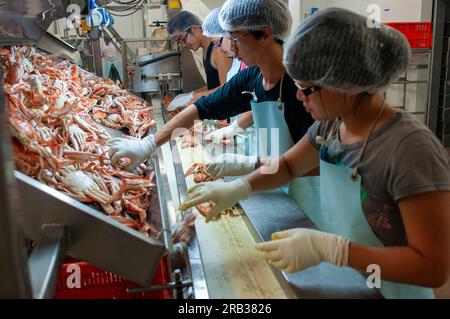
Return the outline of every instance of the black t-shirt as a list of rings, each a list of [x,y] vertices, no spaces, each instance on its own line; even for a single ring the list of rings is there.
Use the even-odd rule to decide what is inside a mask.
[[[262,82],[263,78],[259,68],[254,66],[240,72],[224,85],[212,94],[204,97],[195,102],[199,115],[200,119],[226,119],[251,110],[250,102],[253,97],[249,94],[242,94],[243,91],[255,92],[258,98],[258,102],[273,101],[278,101],[281,80],[275,87],[268,91],[265,91]],[[285,119],[294,143],[298,142],[307,132],[308,128],[315,122],[303,106],[303,103],[296,98],[297,88],[289,75],[285,74],[283,81],[282,101],[285,105]]]
[[[211,90],[220,86],[221,85],[220,81],[219,72],[212,64],[211,61],[212,53],[214,48],[214,44],[212,43],[211,43],[208,48],[207,52],[206,57],[203,61],[204,61],[204,66],[207,79],[207,86],[208,90]]]

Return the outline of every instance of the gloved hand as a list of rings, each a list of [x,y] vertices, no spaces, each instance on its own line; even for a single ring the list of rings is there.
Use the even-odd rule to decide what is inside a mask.
[[[211,140],[213,143],[217,144],[221,144],[221,141],[225,138],[230,139],[239,134],[240,134],[244,133],[244,129],[240,128],[237,122],[239,120],[236,120],[233,122],[228,126],[217,130],[207,135],[206,135],[205,139],[207,140]]]
[[[130,164],[124,169],[130,171],[134,169],[143,162],[151,156],[157,147],[152,134],[140,140],[136,140],[120,138],[115,138],[108,141],[108,144],[110,144],[109,154],[111,159],[111,164],[114,165],[116,164],[118,160],[125,157],[131,160]]]
[[[344,237],[309,229],[298,228],[272,234],[272,241],[261,243],[256,246],[257,249],[265,253],[265,258],[272,264],[283,271],[290,272],[294,272],[301,271],[324,262],[333,264],[339,267],[343,267],[348,265],[349,246],[350,241]]]
[[[184,202],[181,205],[179,209],[182,211],[199,204],[211,201],[215,202],[216,206],[209,212],[206,222],[213,220],[218,214],[231,207],[241,200],[246,199],[251,195],[251,186],[245,178],[241,178],[230,182],[207,182],[198,184],[194,186],[187,191],[188,196]]]
[[[249,157],[237,154],[231,153],[226,153],[212,159],[207,165],[206,172],[212,176],[214,180],[215,179],[223,178],[225,176],[241,176],[249,173],[255,170],[255,168],[257,161],[257,157],[253,156]]]

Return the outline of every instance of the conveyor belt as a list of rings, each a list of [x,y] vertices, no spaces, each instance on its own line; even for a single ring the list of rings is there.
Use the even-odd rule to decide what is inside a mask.
[[[270,240],[270,234],[276,231],[299,227],[314,228],[313,224],[289,197],[279,190],[254,195],[247,200],[240,202],[247,215],[237,218],[227,218],[205,225],[201,216],[197,221],[196,225],[201,257],[197,254],[195,259],[190,260],[192,268],[203,268],[201,272],[202,276],[206,277],[206,282],[201,283],[200,288],[206,290],[206,284],[212,298],[266,298],[265,291],[276,291],[269,287],[268,280],[277,287],[281,286],[284,291],[285,297],[294,298],[379,298],[379,294],[375,290],[367,288],[364,277],[355,270],[348,268],[341,269],[325,263],[302,272],[285,275],[269,267],[253,248],[256,239]],[[177,148],[183,158],[183,165],[185,170],[192,162],[208,160],[201,158],[202,148],[183,150]],[[265,283],[264,287],[259,286],[259,281],[253,278],[264,278]],[[167,154],[171,154],[169,145],[165,144]],[[258,259],[256,270],[251,263]],[[187,183],[192,186],[192,178],[187,178]],[[175,186],[180,181],[171,181],[171,186]],[[249,287],[254,290],[249,292]],[[194,279],[194,287],[197,285]]]
[[[218,221],[206,224],[203,217],[197,212],[197,219],[195,225],[209,292],[211,298],[287,298],[286,294],[277,280],[272,270],[263,257],[261,253],[254,249],[256,243],[243,217],[222,216]],[[179,140],[177,140],[178,150],[182,159],[183,169],[187,170],[191,165],[197,162],[204,162],[208,158],[201,145],[194,148],[181,149]],[[195,184],[191,176],[185,179],[189,187]]]
[[[260,252],[254,249],[256,242],[254,238],[256,233],[251,230],[246,216],[230,217],[225,215],[218,221],[206,224],[203,217],[194,209],[197,218],[195,223],[196,233],[196,239],[198,243],[201,257],[201,262],[210,298],[235,298],[239,299],[262,298],[271,298],[278,299],[291,297],[289,288],[278,281],[280,273],[269,266]],[[181,140],[177,139],[174,144],[181,159],[184,172],[194,163],[208,161],[208,155],[201,144],[194,148],[181,148]],[[185,194],[176,186],[181,183],[173,178],[168,177],[173,199],[177,196],[184,200]],[[169,144],[165,144],[161,149],[166,162],[174,162]],[[194,185],[192,175],[186,179],[187,188]],[[175,173],[173,168],[167,168],[169,176]],[[180,215],[171,218],[179,220]],[[157,104],[153,100],[153,105]],[[199,297],[197,292],[195,297]],[[161,120],[154,118],[159,122]],[[196,283],[194,279],[194,288]]]

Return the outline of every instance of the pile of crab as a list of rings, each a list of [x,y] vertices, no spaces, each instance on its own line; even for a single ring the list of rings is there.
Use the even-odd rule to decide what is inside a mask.
[[[194,148],[201,143],[199,141],[203,139],[208,142],[211,142],[207,135],[218,129],[223,128],[229,125],[226,120],[204,120],[197,123],[185,134],[181,136],[181,148]],[[220,141],[222,145],[229,145],[234,144],[232,140],[228,138],[224,138]]]
[[[12,47],[0,48],[1,62],[5,75],[4,91],[8,102],[9,123],[16,166],[22,172],[82,202],[92,203],[114,219],[141,232],[147,236],[156,231],[147,223],[147,213],[151,197],[155,187],[153,181],[155,175],[142,164],[135,173],[126,172],[123,168],[127,163],[125,158],[116,168],[110,165],[107,141],[112,137],[104,126],[126,131],[133,138],[141,138],[154,123],[150,107],[109,80],[100,79],[65,61],[61,62],[30,47]]]

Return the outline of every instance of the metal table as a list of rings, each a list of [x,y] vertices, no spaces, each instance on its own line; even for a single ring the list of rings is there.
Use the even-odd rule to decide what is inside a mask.
[[[355,270],[348,268],[341,269],[328,264],[323,263],[305,271],[292,274],[285,273],[278,277],[285,288],[288,295],[293,298],[337,298],[341,299],[352,298],[366,298],[371,299],[382,298],[376,290],[368,288],[364,276]],[[272,233],[278,231],[297,227],[316,228],[310,220],[287,195],[280,190],[275,190],[254,195],[245,201],[241,201],[240,205],[248,218],[245,219],[248,227],[254,238],[255,242],[269,240]],[[211,287],[211,283],[206,280],[201,253],[196,239],[189,245],[189,254],[191,266],[195,278],[195,272],[200,276],[194,282],[195,298],[207,297],[207,291],[219,287]],[[176,160],[174,160],[174,170],[178,171],[175,175],[177,181],[171,180],[172,186],[177,185],[176,191],[179,198],[184,198],[186,188],[185,179]],[[171,154],[178,157],[174,140],[162,147],[171,148]],[[165,121],[168,121],[167,113],[163,108],[161,112]],[[199,283],[197,288],[195,283]]]
[[[285,277],[292,287],[297,298],[336,298],[340,299],[353,298],[382,298],[375,289],[371,289],[367,287],[365,278],[358,271],[348,268],[340,269],[332,265],[323,263],[306,271],[290,274],[285,273]],[[316,228],[312,222],[285,193],[280,190],[275,190],[254,195],[247,200],[240,203],[261,238],[266,241],[270,240],[271,233],[293,228]]]

